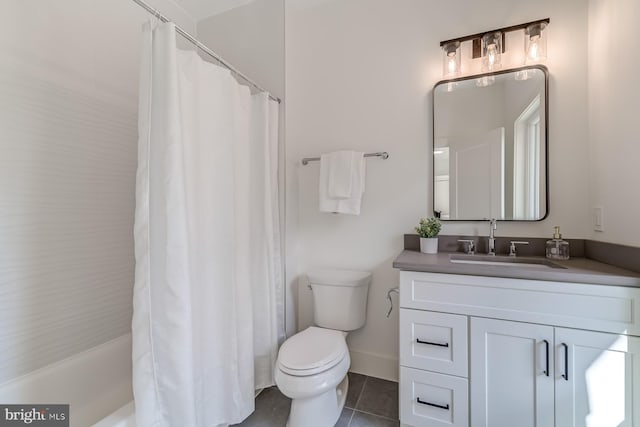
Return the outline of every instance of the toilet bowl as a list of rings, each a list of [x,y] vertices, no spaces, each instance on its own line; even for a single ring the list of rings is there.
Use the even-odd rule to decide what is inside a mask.
[[[361,328],[365,324],[368,288],[371,277],[369,272],[341,270],[321,270],[309,273],[309,281],[313,293],[314,323],[318,326],[312,326],[296,334],[285,341],[279,350],[275,372],[275,382],[282,393],[292,399],[291,409],[287,423],[287,427],[333,427],[337,421],[345,404],[348,387],[347,373],[350,366],[350,358],[346,340],[347,332]]]
[[[345,332],[314,327],[310,327],[287,340],[281,347],[276,364],[275,380],[281,392],[293,400],[287,427],[329,427],[335,425],[345,402],[348,388],[348,380],[346,375],[350,365],[350,358],[345,339]]]

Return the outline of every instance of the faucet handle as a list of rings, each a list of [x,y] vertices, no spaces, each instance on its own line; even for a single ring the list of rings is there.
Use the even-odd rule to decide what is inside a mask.
[[[466,239],[459,239],[458,242],[465,243],[469,244],[468,245],[466,250],[466,254],[471,255],[475,254],[475,244],[474,240]]]
[[[516,244],[517,245],[527,245],[530,243],[527,241],[510,241],[510,247],[509,256],[515,257],[517,254]]]

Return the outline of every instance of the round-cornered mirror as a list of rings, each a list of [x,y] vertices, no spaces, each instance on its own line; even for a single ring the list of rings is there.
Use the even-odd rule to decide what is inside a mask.
[[[495,218],[499,220],[538,221],[546,217],[548,210],[547,148],[548,144],[548,72],[544,66],[531,66],[515,69],[443,81],[436,84],[433,91],[433,131],[433,198],[434,214],[444,220],[460,220],[469,221]]]

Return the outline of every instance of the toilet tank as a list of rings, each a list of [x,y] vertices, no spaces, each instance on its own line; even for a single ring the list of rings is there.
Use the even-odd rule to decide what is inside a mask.
[[[369,285],[371,280],[371,273],[364,271],[319,269],[311,271],[308,275],[313,295],[314,324],[320,327],[343,331],[350,331],[358,329],[364,326],[366,318],[367,298]]]

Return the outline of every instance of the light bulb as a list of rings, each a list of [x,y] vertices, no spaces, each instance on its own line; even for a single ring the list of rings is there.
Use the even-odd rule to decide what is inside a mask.
[[[448,54],[448,70],[451,75],[455,74],[457,70],[457,66],[456,61],[455,52]]]
[[[496,44],[492,44],[488,46],[488,63],[490,68],[492,69],[496,61],[496,54],[497,56],[496,48]]]
[[[525,29],[525,64],[537,63],[546,59],[547,55],[547,38],[545,30],[546,26],[546,22],[538,22],[540,23],[535,23],[529,26]]]
[[[538,59],[539,53],[539,44],[538,44],[540,37],[541,36],[537,35],[530,38],[530,42],[528,54],[529,59],[533,61],[537,61],[539,58]]]
[[[460,59],[460,41],[446,42],[442,47],[444,55],[443,56],[443,74],[445,78],[450,78],[455,76],[459,74],[461,66]]]
[[[482,39],[482,71],[487,72],[492,72],[497,69],[501,68],[502,40],[503,35],[499,32],[494,32],[483,35]]]

